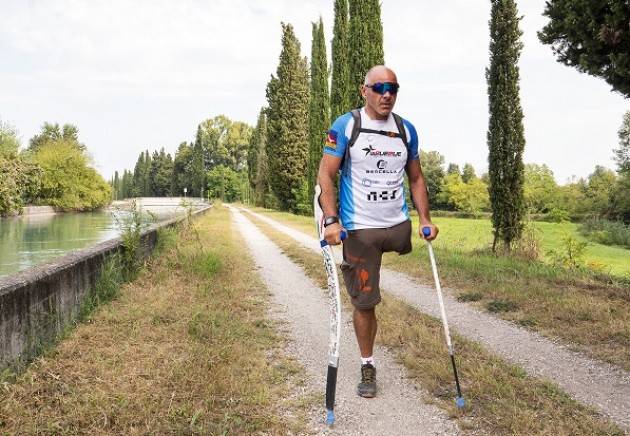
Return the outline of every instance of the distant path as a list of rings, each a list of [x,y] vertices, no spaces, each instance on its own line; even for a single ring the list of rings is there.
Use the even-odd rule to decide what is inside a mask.
[[[352,435],[452,435],[459,434],[456,425],[437,406],[425,404],[421,397],[427,394],[417,390],[413,383],[405,378],[405,371],[384,348],[378,346],[374,353],[377,361],[379,394],[375,399],[365,399],[357,396],[356,388],[359,378],[360,363],[358,350],[350,318],[346,315],[343,320],[340,363],[337,390],[336,413],[337,421],[331,430],[324,424],[325,410],[323,402],[328,348],[328,303],[324,292],[309,279],[304,271],[296,265],[252,223],[232,207],[235,221],[247,244],[262,277],[271,293],[275,308],[272,315],[288,324],[288,334],[292,340],[289,350],[305,368],[308,376],[308,391],[322,394],[321,406],[312,412],[312,427],[319,434]]]
[[[598,410],[629,432],[630,430],[630,373],[601,361],[591,359],[547,338],[485,313],[445,295],[444,300],[450,325],[461,335],[479,342],[507,360],[524,368],[529,374],[551,380],[577,400]],[[441,317],[434,288],[422,284],[402,273],[383,268],[381,272],[381,283],[384,291],[397,297],[423,312],[437,318]],[[316,239],[263,215],[247,210],[248,212],[301,243],[305,247],[319,251],[319,245]],[[439,265],[439,251],[435,254]]]

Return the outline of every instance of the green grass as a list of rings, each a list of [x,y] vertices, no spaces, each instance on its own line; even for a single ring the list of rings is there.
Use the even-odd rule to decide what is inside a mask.
[[[563,339],[576,349],[630,371],[630,281],[579,271],[555,267],[544,261],[532,261],[516,257],[496,256],[490,252],[491,237],[489,220],[436,218],[435,222],[440,226],[440,234],[434,245],[443,285],[452,290],[454,297],[495,315],[551,337]],[[429,285],[433,282],[427,252],[417,233],[417,218],[414,218],[413,252],[405,256],[389,253],[383,257],[384,266],[406,273]],[[535,223],[542,235],[542,251],[546,247],[559,249],[564,232],[572,231],[573,237],[583,239],[575,233],[576,225],[570,224]],[[256,210],[313,236],[315,232],[313,218],[257,209]],[[605,253],[614,252],[614,247],[598,246]],[[591,261],[606,262],[605,258],[598,257]]]
[[[115,300],[91,309],[88,322],[81,324],[56,347],[38,359],[22,374],[0,373],[0,434],[114,434],[118,435],[151,434],[208,434],[212,435],[305,434],[307,410],[313,399],[296,398],[304,382],[303,368],[286,351],[280,325],[268,318],[268,292],[257,272],[240,235],[232,227],[228,210],[217,206],[191,224],[169,232],[159,256],[151,260],[134,281],[123,285]],[[102,296],[109,297],[112,289],[109,280],[103,283]]]
[[[455,409],[452,372],[445,348],[441,322],[385,294],[382,303],[378,306],[379,330],[376,341],[389,348],[406,368],[411,380],[429,392],[433,401],[455,419],[464,433],[502,435],[621,435],[623,431],[588,407],[581,405],[552,383],[529,376],[519,367],[509,364],[486,350],[478,344],[457,335],[453,337],[457,348],[458,367],[467,404],[463,412]],[[321,287],[326,288],[326,278],[320,255],[303,247],[292,239],[255,218],[255,223],[269,237]],[[343,310],[351,310],[347,294],[342,292]],[[497,309],[505,309],[501,302],[496,302]],[[293,220],[302,227],[305,221]]]

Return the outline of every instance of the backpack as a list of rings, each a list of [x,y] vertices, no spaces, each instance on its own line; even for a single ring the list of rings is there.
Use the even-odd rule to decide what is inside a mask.
[[[402,118],[395,113],[392,113],[394,120],[398,130],[398,133],[394,132],[379,130],[367,129],[361,127],[361,120],[360,109],[353,109],[351,112],[354,122],[352,132],[345,150],[345,153],[340,164],[340,169],[345,168],[345,164],[348,160],[350,149],[357,140],[360,133],[371,133],[384,135],[390,137],[401,138],[407,150],[409,157],[410,153],[410,148],[407,137]]]

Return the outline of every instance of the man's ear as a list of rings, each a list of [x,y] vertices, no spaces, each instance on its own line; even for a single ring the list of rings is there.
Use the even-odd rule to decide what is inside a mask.
[[[366,97],[365,92],[366,94],[366,89],[365,84],[364,86],[363,84],[359,86],[359,90],[361,95],[365,98]]]

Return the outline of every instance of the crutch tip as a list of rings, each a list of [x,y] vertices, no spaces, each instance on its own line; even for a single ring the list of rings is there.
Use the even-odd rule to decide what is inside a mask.
[[[463,397],[457,397],[455,401],[458,409],[463,409],[465,406],[465,401]]]
[[[326,419],[326,424],[329,425],[333,425],[335,421],[335,418],[333,410],[327,410]]]

